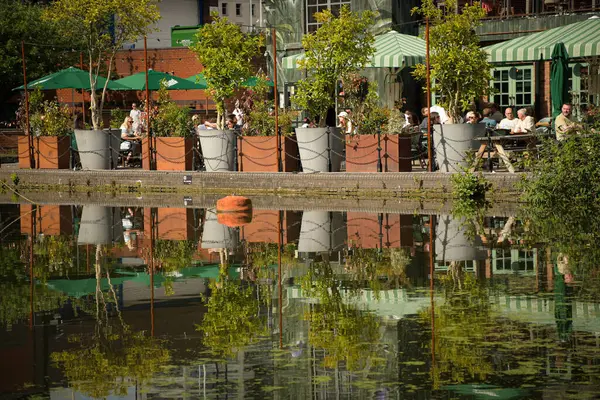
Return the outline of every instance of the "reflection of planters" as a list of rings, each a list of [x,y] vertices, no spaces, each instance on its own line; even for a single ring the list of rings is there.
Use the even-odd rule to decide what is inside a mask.
[[[39,137],[33,137],[33,151],[34,161],[37,168],[46,169],[68,169],[70,162],[70,136],[41,136]],[[18,140],[19,168],[30,168],[29,153],[29,145],[27,136],[19,136]]]
[[[201,247],[204,249],[216,249],[221,248],[232,249],[236,247],[238,242],[238,232],[236,228],[231,228],[227,226],[223,225],[218,222],[216,211],[214,210],[206,210],[206,216],[203,227],[203,232],[201,242]]]
[[[198,135],[200,139],[201,150],[206,172],[229,171],[233,171],[235,152],[235,145],[234,141],[236,138],[235,132],[231,130],[199,130]]]
[[[441,125],[437,124],[433,125],[434,135],[434,144],[436,161],[441,172],[460,172],[462,167],[467,166],[464,160],[468,150],[477,150],[479,146],[479,142],[474,139],[485,135],[486,124],[447,124]]]
[[[181,137],[157,137],[154,141],[154,150],[156,158],[156,170],[167,171],[184,171],[193,169],[193,163],[194,139]],[[142,140],[142,168],[149,171],[148,142],[148,138]]]
[[[73,230],[71,207],[69,206],[48,205],[38,206],[35,216],[36,233],[41,233],[45,235],[71,235]],[[21,233],[28,234],[32,233],[31,219],[32,205],[23,205],[20,205],[20,213]]]
[[[346,172],[378,172],[378,139],[377,135],[355,135],[347,139],[346,146]],[[412,172],[411,138],[404,136],[383,134],[380,139],[381,151],[381,172]]]
[[[277,138],[273,136],[242,136],[239,142],[238,148],[239,158],[239,170],[246,172],[279,172],[277,161]],[[298,145],[295,138],[281,136],[281,152],[282,172],[294,172],[299,170],[300,161],[298,151]]]
[[[269,210],[254,210],[252,222],[244,226],[241,232],[243,240],[250,243],[255,243],[259,242],[266,243],[278,243],[278,235],[279,211]],[[296,242],[299,238],[301,213],[296,211],[281,211],[282,215],[282,243],[285,244]]]
[[[159,239],[172,240],[189,240],[194,239],[195,225],[194,210],[189,208],[157,208],[157,234]]]
[[[120,136],[117,131],[101,130],[84,130],[76,129],[75,134],[79,155],[81,162],[82,169],[86,170],[103,169],[110,169],[115,166],[118,160],[118,155],[120,140]]]
[[[115,208],[87,205],[83,207],[79,229],[78,244],[110,244],[119,240],[123,235],[123,226],[119,208]]]
[[[340,251],[343,247],[347,239],[347,230],[342,213],[338,212],[305,211],[302,216],[302,222],[299,236],[298,249],[299,252],[313,252]]]
[[[344,147],[344,137],[338,128],[326,127],[328,128],[296,128],[296,133],[299,151],[303,172],[339,172],[342,159],[342,154]]]
[[[474,240],[469,239],[462,224],[464,220],[455,218],[446,215],[439,216],[436,231],[436,241],[435,248],[437,261],[442,263],[454,261],[479,260],[486,258],[486,251],[477,248],[482,245],[480,238],[477,235]]]

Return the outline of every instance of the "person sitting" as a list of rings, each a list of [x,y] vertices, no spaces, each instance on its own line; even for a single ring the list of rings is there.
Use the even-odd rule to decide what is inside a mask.
[[[522,108],[517,111],[517,117],[518,119],[514,127],[510,133],[513,134],[521,134],[530,133],[535,130],[535,123],[534,118],[528,115],[527,109]]]
[[[134,154],[139,154],[140,144],[142,137],[140,136],[134,131],[133,126],[134,122],[132,116],[127,116],[124,121],[122,125],[120,126],[122,142],[120,148],[121,151],[128,151],[127,157],[125,161],[128,164]]]
[[[556,136],[557,140],[562,141],[566,139],[568,135],[580,128],[580,125],[575,123],[571,118],[572,106],[566,103],[562,105],[561,112],[555,119],[555,124]]]
[[[468,111],[466,115],[466,123],[469,124],[477,124],[479,121],[479,116],[477,112],[475,111]]]
[[[485,124],[487,128],[495,129],[497,122],[496,120],[491,118],[492,116],[492,109],[490,108],[484,108],[482,112],[483,117],[479,123],[481,123]]]
[[[352,123],[347,112],[343,111],[338,114],[338,122],[337,126],[342,130],[344,134],[352,134],[353,132],[353,128]]]
[[[426,130],[427,128],[429,113],[429,111],[427,107],[423,107],[421,110],[421,115],[422,113],[423,118],[420,125],[421,130]]]
[[[307,117],[305,117],[302,124],[301,128],[315,128],[316,126],[313,121],[309,120],[311,119]]]
[[[498,106],[496,103],[489,103],[487,107],[491,109],[491,113],[490,118],[493,119],[498,123],[503,119],[503,116],[501,112],[499,111]]]
[[[517,122],[517,120],[514,116],[513,109],[509,107],[505,109],[505,118],[500,121],[496,128],[499,129],[509,130],[509,131],[513,130]]]

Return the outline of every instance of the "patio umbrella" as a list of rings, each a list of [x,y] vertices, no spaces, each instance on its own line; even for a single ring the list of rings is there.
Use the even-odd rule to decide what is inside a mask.
[[[202,85],[207,85],[206,80],[203,74],[199,72],[199,74],[194,75],[187,78],[186,79],[193,82],[197,82]],[[248,87],[252,87],[256,86],[261,78],[257,77],[258,76],[254,76],[249,78],[241,84],[241,86]],[[266,82],[268,86],[273,87],[274,85],[273,81],[267,78]]]
[[[152,91],[160,90],[160,82],[164,80],[166,81],[168,90],[189,90],[206,89],[206,85],[197,84],[189,80],[162,72],[156,71],[149,69],[148,72],[148,89]],[[146,90],[146,76],[145,71],[114,81],[123,86],[128,88],[120,90]]]
[[[197,83],[200,85],[207,86],[206,80],[203,74],[202,73],[198,73],[200,74],[193,75],[187,78],[186,79],[192,82]]]
[[[32,89],[39,87],[43,90],[70,89],[90,90],[90,85],[89,72],[74,67],[70,67],[43,77],[28,83],[28,89]],[[112,90],[125,89],[123,86],[110,80],[107,88]],[[98,75],[96,87],[98,90],[102,89],[107,79]],[[24,90],[24,85],[22,85],[12,90]]]
[[[567,62],[568,58],[568,54],[563,42],[559,42],[554,47],[552,54],[551,74],[550,77],[551,85],[552,117],[555,117],[561,113],[562,104],[565,103],[568,97],[567,85],[568,75],[568,67]]]

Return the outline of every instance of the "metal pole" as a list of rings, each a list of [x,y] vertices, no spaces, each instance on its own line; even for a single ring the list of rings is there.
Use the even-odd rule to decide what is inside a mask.
[[[426,28],[425,32],[426,50],[426,98],[428,114],[427,123],[427,136],[428,158],[428,172],[433,172],[432,153],[432,128],[430,111],[431,105],[431,95],[430,60],[430,54],[429,31],[429,19],[430,18],[426,17]]]
[[[83,125],[85,126],[86,117],[85,108],[85,92],[83,89],[81,94],[82,96],[82,115]],[[80,52],[80,69],[84,70],[83,69],[83,54],[84,53]]]
[[[277,233],[277,276],[278,274],[277,286],[279,293],[279,348],[283,350],[283,294],[281,284],[281,248],[283,240],[282,236],[283,234],[283,227],[281,215],[283,211],[280,210],[278,215],[277,222],[277,229],[279,230]]]
[[[377,172],[382,172],[382,168],[381,149],[382,151],[381,144],[381,129],[378,129],[377,132],[377,140],[378,144],[377,149],[378,154],[377,165]]]
[[[150,212],[150,244],[149,248],[150,262],[150,273],[151,301],[150,307],[151,327],[151,336],[154,337],[154,241],[155,221],[154,217],[155,215],[154,211],[151,207]]]
[[[273,53],[273,72],[274,94],[274,107],[275,125],[277,148],[277,158],[278,172],[282,172],[282,165],[281,142],[281,135],[279,130],[278,119],[278,90],[277,83],[278,85],[277,68],[277,56],[276,35],[276,31],[274,27],[271,30]]]
[[[151,123],[150,122],[151,118],[150,113],[150,93],[148,83],[148,67],[147,44],[147,38],[148,37],[144,36],[144,50],[145,72],[145,78],[146,112],[146,118],[147,130],[146,134],[148,143],[148,166],[149,170],[153,170],[153,150],[151,133],[150,128]]]
[[[25,52],[24,41],[22,41],[22,55],[23,75],[25,95],[25,128],[26,132],[25,133],[28,138],[28,142],[30,167],[34,169],[33,146],[33,142],[32,137],[30,131],[29,104],[29,100],[27,84],[26,63],[25,56]]]
[[[429,235],[429,246],[430,288],[430,296],[431,318],[431,347],[432,367],[432,371],[434,370],[436,362],[435,351],[435,315],[434,288],[434,247],[435,225],[435,216],[430,214],[429,225],[430,230]]]

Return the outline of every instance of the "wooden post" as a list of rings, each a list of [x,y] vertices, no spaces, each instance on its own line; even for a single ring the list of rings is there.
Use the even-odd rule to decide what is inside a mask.
[[[431,91],[430,68],[430,61],[429,24],[429,19],[427,16],[426,21],[425,39],[426,43],[426,99],[428,114],[427,121],[427,136],[428,158],[428,172],[433,172],[432,147],[432,131],[431,114],[430,110],[431,106]]]
[[[282,165],[281,142],[281,136],[279,131],[278,118],[278,90],[277,85],[278,81],[277,74],[277,57],[276,36],[276,32],[275,28],[272,28],[271,33],[272,38],[273,56],[273,67],[274,99],[274,108],[275,124],[277,152],[277,158],[278,172],[282,172]]]
[[[144,36],[144,50],[145,72],[145,78],[146,86],[145,90],[146,100],[146,125],[147,133],[146,131],[148,146],[148,162],[149,170],[153,170],[153,150],[151,134],[150,127],[151,123],[150,122],[151,118],[150,113],[150,93],[148,85],[148,67],[147,44],[147,38],[148,37]]]
[[[26,66],[25,53],[24,41],[22,41],[22,55],[23,77],[24,81],[25,101],[25,134],[27,135],[28,139],[29,155],[30,167],[33,168],[35,167],[34,163],[33,152],[33,141],[30,130],[29,105],[29,100],[27,82]]]

